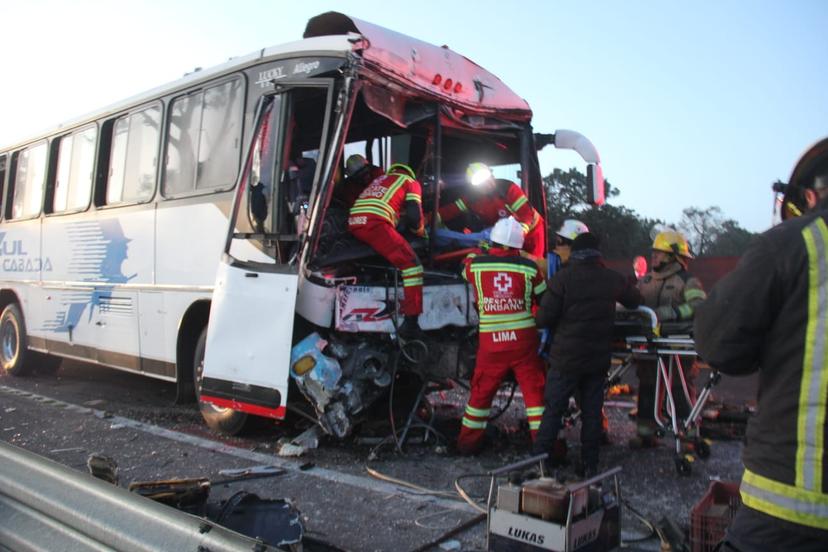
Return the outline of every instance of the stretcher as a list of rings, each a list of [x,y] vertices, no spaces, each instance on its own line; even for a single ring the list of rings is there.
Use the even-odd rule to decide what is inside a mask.
[[[710,454],[710,444],[700,436],[701,413],[714,387],[720,379],[719,371],[713,370],[696,397],[692,397],[687,381],[685,366],[691,366],[697,357],[691,326],[687,324],[659,323],[653,310],[642,306],[635,310],[619,310],[616,319],[616,344],[615,355],[622,358],[622,362],[611,369],[608,376],[608,388],[618,383],[638,359],[655,360],[657,373],[655,382],[654,419],[658,427],[656,434],[660,439],[668,433],[672,434],[675,445],[675,466],[680,475],[689,475],[692,471],[692,463],[696,456],[705,460]],[[677,405],[673,390],[673,383],[677,378],[681,385],[680,389],[690,408],[686,417],[682,418],[677,414]]]

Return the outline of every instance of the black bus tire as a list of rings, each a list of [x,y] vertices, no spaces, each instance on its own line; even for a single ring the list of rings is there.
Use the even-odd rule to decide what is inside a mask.
[[[22,314],[17,303],[9,303],[0,316],[0,363],[5,373],[15,376],[24,376],[30,374],[32,370],[31,353],[28,349],[28,342]]]
[[[216,432],[228,435],[235,435],[242,432],[248,420],[248,414],[227,408],[218,407],[210,403],[200,402],[200,382],[203,370],[207,335],[206,326],[202,331],[196,344],[193,357],[193,373],[196,397],[201,414],[209,428]]]

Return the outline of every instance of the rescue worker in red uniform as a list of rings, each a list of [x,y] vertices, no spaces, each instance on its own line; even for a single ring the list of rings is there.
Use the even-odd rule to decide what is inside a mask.
[[[737,511],[720,550],[746,552],[774,551],[813,552],[828,550],[828,408],[828,170],[828,139],[824,139],[804,154],[789,180],[782,207],[785,222],[755,237],[735,268],[715,285],[707,301],[699,307],[695,322],[695,340],[699,354],[713,367],[728,375],[740,376],[758,372],[758,413],[749,420],[742,457],[744,468],[740,489],[742,505]]]
[[[402,273],[403,296],[400,302],[404,320],[398,331],[404,337],[419,334],[418,318],[422,311],[423,267],[411,246],[398,230],[398,224],[419,237],[425,236],[422,208],[421,185],[416,179],[413,170],[406,165],[397,163],[390,166],[386,174],[372,181],[361,193],[350,209],[348,223],[349,231],[358,239],[369,245]]]
[[[544,259],[546,244],[546,234],[544,221],[540,214],[532,207],[522,189],[514,183],[505,179],[495,179],[490,169],[484,163],[471,163],[466,172],[467,179],[472,186],[473,193],[465,198],[461,197],[454,202],[439,208],[439,217],[442,222],[447,222],[470,213],[477,216],[482,223],[488,227],[492,226],[499,220],[511,215],[520,223],[524,233],[524,242],[522,249],[536,259]]]
[[[531,436],[534,440],[543,412],[544,366],[537,354],[539,339],[532,312],[533,303],[546,288],[545,281],[535,262],[520,255],[520,249],[523,245],[523,232],[520,224],[512,216],[497,221],[491,233],[492,246],[486,254],[470,255],[465,261],[463,275],[473,288],[479,315],[479,342],[469,401],[466,407],[457,444],[458,451],[463,454],[472,454],[478,451],[482,444],[493,398],[505,377],[512,371],[524,397]]]

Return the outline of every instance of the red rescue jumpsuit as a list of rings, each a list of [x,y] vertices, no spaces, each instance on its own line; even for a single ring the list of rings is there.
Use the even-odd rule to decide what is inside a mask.
[[[523,227],[525,237],[523,249],[535,258],[545,258],[546,238],[545,225],[543,219],[537,211],[529,204],[528,199],[519,186],[507,179],[497,179],[494,192],[472,200],[458,199],[453,203],[444,206],[439,209],[439,216],[442,221],[448,221],[470,211],[478,216],[482,222],[488,226],[492,226],[500,219],[512,215]]]
[[[401,271],[404,295],[400,302],[402,313],[406,316],[416,316],[422,313],[422,297],[423,269],[416,254],[409,243],[396,229],[405,203],[414,201],[419,214],[418,228],[413,229],[417,236],[424,236],[423,216],[421,205],[421,184],[414,179],[404,174],[389,173],[376,178],[362,191],[350,210],[348,223],[350,232],[358,239],[367,244]]]
[[[544,408],[543,395],[545,383],[545,372],[543,364],[537,353],[539,342],[538,333],[531,310],[534,300],[546,290],[546,284],[542,274],[532,260],[522,257],[517,250],[494,247],[485,255],[470,255],[466,260],[463,274],[473,287],[479,315],[479,344],[475,369],[471,383],[471,394],[465,412],[457,444],[458,451],[466,454],[475,452],[482,443],[492,401],[500,385],[509,372],[513,371],[524,397],[530,431],[533,441],[539,427]]]

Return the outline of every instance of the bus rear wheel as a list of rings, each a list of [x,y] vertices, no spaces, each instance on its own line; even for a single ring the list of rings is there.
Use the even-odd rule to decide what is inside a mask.
[[[223,408],[200,400],[200,383],[203,371],[207,334],[206,326],[202,331],[196,343],[193,362],[193,369],[195,392],[201,414],[209,428],[219,433],[230,435],[236,435],[244,429],[248,418],[248,414],[227,408]]]
[[[11,303],[5,308],[0,316],[0,363],[5,373],[15,376],[29,375],[32,371],[31,353],[28,349],[26,332],[22,314],[19,307],[16,303]]]

